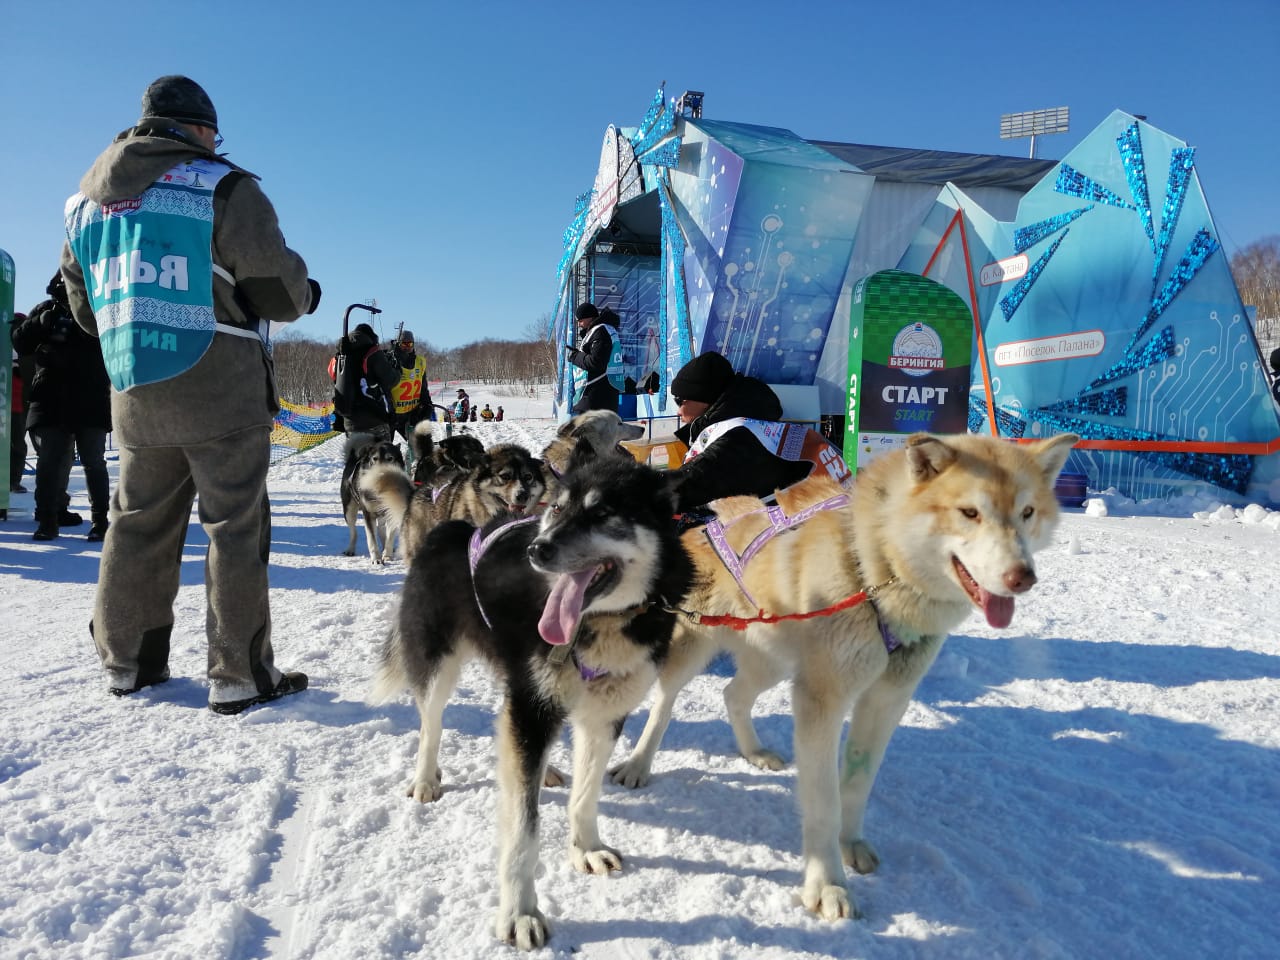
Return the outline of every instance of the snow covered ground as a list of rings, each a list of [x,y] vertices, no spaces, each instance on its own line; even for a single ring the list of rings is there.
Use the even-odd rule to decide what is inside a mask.
[[[719,660],[684,692],[648,789],[604,788],[601,834],[627,857],[624,872],[606,879],[575,873],[566,860],[566,790],[544,790],[539,894],[554,937],[535,957],[634,958],[1265,958],[1280,950],[1280,667],[1274,622],[1280,513],[1193,503],[1139,505],[1106,495],[1068,512],[1039,564],[1041,581],[1003,632],[972,616],[949,641],[895,736],[870,805],[868,829],[884,860],[878,874],[850,880],[864,918],[829,925],[799,906],[799,829],[792,770],[762,772],[736,757],[719,695],[733,667]],[[308,692],[228,719],[206,710],[203,556],[207,540],[194,518],[185,553],[169,683],[123,700],[108,696],[87,629],[100,550],[75,527],[50,544],[31,541],[30,495],[18,496],[0,532],[0,665],[0,956],[18,958],[485,958],[517,955],[492,939],[496,903],[492,720],[499,696],[482,666],[470,666],[445,716],[443,799],[425,806],[403,796],[417,745],[417,715],[408,698],[375,708],[364,701],[376,651],[393,611],[405,566],[340,556],[348,535],[339,514],[340,440],[274,466],[272,601],[278,662],[311,675]],[[537,451],[555,429],[545,402],[468,386],[474,400],[505,405],[508,421],[471,428],[486,442],[522,442]],[[755,711],[763,740],[791,756],[789,694],[782,686],[764,696]],[[616,758],[630,749],[646,718],[643,709],[628,722]],[[88,510],[77,468],[73,508]]]

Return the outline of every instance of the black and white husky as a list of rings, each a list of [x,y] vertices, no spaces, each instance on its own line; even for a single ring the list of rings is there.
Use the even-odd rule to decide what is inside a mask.
[[[422,722],[416,769],[408,794],[423,802],[440,798],[442,777],[438,765],[442,712],[465,663],[476,655],[485,656],[505,686],[506,697],[497,720],[498,771],[499,907],[494,929],[498,937],[526,950],[545,944],[549,926],[539,910],[533,882],[538,859],[539,795],[551,747],[566,719],[573,727],[573,778],[569,802],[571,863],[582,872],[604,874],[621,868],[621,854],[602,843],[597,830],[597,805],[608,760],[627,714],[644,699],[668,650],[675,619],[669,608],[679,604],[689,586],[693,568],[673,524],[674,497],[665,475],[623,457],[597,456],[587,443],[575,450],[550,508],[540,517],[492,523],[480,529],[456,520],[436,526],[413,560],[404,585],[398,621],[385,643],[374,695],[383,700],[407,686],[415,697]]]

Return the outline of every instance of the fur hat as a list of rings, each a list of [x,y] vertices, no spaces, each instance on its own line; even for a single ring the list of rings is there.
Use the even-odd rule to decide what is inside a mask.
[[[353,330],[351,336],[352,341],[362,340],[368,343],[376,343],[378,338],[376,333],[370,324],[366,323],[359,323]]]
[[[672,396],[711,404],[722,395],[733,379],[734,372],[728,360],[717,352],[709,351],[701,354],[690,361],[675,375],[670,386]]]
[[[144,92],[141,102],[142,119],[163,118],[208,127],[218,131],[218,124],[216,111],[207,93],[194,81],[182,75],[166,75],[152,82]]]
[[[593,303],[588,302],[580,305],[576,308],[575,316],[578,321],[594,319],[599,318],[599,312]]]

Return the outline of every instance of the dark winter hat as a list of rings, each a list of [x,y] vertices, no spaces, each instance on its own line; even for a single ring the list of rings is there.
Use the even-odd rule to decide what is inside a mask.
[[[143,94],[141,103],[142,119],[163,118],[208,127],[218,131],[217,113],[206,92],[194,81],[182,75],[167,75],[152,82]]]
[[[582,320],[595,319],[599,316],[599,312],[594,304],[588,302],[578,306],[575,312],[576,319],[580,321]]]
[[[363,339],[370,342],[377,343],[377,335],[371,325],[367,323],[360,323],[354,329],[352,335],[354,339]]]
[[[412,331],[406,329],[401,331],[398,343],[413,345],[415,342],[415,337]]]
[[[717,352],[708,351],[692,359],[676,374],[671,383],[671,395],[675,397],[708,403],[712,403],[722,395],[732,380],[734,372],[728,360]]]

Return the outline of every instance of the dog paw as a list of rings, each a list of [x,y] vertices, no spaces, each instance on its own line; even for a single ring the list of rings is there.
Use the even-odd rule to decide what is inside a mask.
[[[438,776],[435,780],[430,780],[425,782],[417,781],[411,782],[406,794],[420,803],[435,802],[441,798],[443,790]]]
[[[622,870],[622,855],[616,850],[604,846],[591,850],[586,850],[575,846],[569,851],[574,868],[581,872],[599,875],[606,875],[610,872]]]
[[[860,874],[869,874],[874,872],[880,864],[880,859],[874,847],[864,839],[845,841],[841,843],[843,862]]]
[[[568,777],[563,772],[553,765],[548,765],[544,774],[543,785],[545,787],[553,788],[564,787],[568,782]]]
[[[523,950],[531,950],[543,947],[549,937],[550,929],[545,917],[535,908],[532,912],[513,916],[500,912],[495,922],[495,934],[501,940]]]
[[[647,786],[651,778],[651,773],[649,765],[629,760],[609,770],[610,776],[613,783],[632,789],[640,788]]]
[[[753,753],[745,755],[745,759],[753,765],[761,769],[774,771],[783,770],[786,766],[786,761],[782,756],[770,750],[762,749]]]
[[[344,550],[342,554],[344,556],[351,557],[355,555],[354,550]]]
[[[855,906],[851,903],[848,892],[844,887],[834,884],[829,884],[812,889],[806,887],[803,893],[802,900],[806,908],[826,921],[833,921],[860,916]]]

